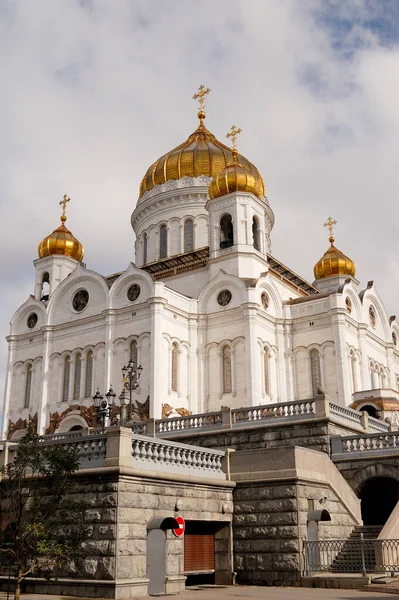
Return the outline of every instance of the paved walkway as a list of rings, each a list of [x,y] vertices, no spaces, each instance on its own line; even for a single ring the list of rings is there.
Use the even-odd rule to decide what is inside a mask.
[[[233,586],[235,587],[221,588],[217,589],[213,588],[194,590],[187,590],[177,596],[163,596],[163,600],[236,600],[249,600],[253,599],[272,600],[356,600],[362,599],[367,600],[393,600],[394,595],[371,591],[367,592],[355,590],[344,590],[305,588],[270,587],[266,586],[262,587],[254,586]]]
[[[206,588],[190,589],[178,595],[173,595],[162,596],[163,600],[250,600],[254,599],[271,600],[357,600],[361,599],[368,600],[392,600],[396,597],[399,597],[399,588],[397,588],[398,594],[396,595],[388,594],[372,589],[366,592],[354,590],[311,588],[291,588],[283,587],[233,586],[235,587],[217,588]],[[75,598],[52,595],[30,594],[21,594],[21,600],[84,600]],[[6,594],[0,592],[0,600],[6,599]],[[151,599],[147,596],[138,598],[136,600]],[[13,599],[12,593],[9,600]]]

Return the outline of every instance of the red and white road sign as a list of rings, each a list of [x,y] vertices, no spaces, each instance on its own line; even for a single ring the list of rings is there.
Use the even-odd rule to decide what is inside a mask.
[[[179,526],[178,528],[172,530],[173,534],[177,537],[181,537],[184,533],[185,527],[185,521],[183,517],[177,515],[176,520],[178,522]]]

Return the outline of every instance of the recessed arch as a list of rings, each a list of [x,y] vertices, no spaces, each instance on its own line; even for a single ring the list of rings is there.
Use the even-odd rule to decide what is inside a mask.
[[[221,216],[219,226],[220,224],[220,248],[222,249],[230,247],[234,245],[234,235],[232,218],[229,213],[225,213]]]
[[[366,481],[362,486],[360,490],[359,497],[361,501],[361,512],[364,525],[384,525],[395,507],[399,499],[399,483],[396,479],[389,477],[374,477]]]

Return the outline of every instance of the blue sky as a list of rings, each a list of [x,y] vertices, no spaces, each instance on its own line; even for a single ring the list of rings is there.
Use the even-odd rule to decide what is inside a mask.
[[[72,199],[68,211],[68,225],[85,246],[86,265],[105,274],[123,270],[134,257],[130,215],[136,203],[140,181],[147,167],[161,154],[183,141],[196,126],[196,107],[191,97],[201,82],[213,89],[207,102],[207,125],[221,140],[234,122],[243,129],[239,149],[260,168],[277,221],[271,238],[274,255],[311,281],[313,265],[328,247],[327,234],[322,225],[329,215],[337,219],[336,240],[338,247],[355,260],[363,287],[374,278],[390,314],[399,313],[399,250],[397,239],[399,172],[397,165],[399,146],[399,2],[395,0],[217,0],[115,0],[4,0],[0,4],[0,72],[2,84],[0,99],[0,181],[2,302],[0,306],[0,336],[4,340],[13,311],[33,292],[34,261],[39,241],[59,224],[59,201],[66,192]],[[0,341],[0,378],[5,374],[6,343]]]

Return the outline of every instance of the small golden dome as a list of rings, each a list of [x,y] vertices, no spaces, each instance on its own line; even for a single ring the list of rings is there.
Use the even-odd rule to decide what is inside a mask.
[[[65,226],[65,222],[67,218],[65,214],[66,205],[70,200],[65,194],[63,199],[59,204],[63,206],[63,212],[60,218],[61,222],[61,226],[56,229],[41,241],[38,247],[38,253],[40,259],[51,255],[61,255],[68,256],[80,262],[83,258],[84,254],[84,250],[82,245]]]
[[[210,199],[217,198],[233,192],[244,192],[251,193],[261,199],[265,194],[265,187],[262,179],[260,175],[256,176],[240,163],[237,152],[234,148],[232,151],[232,162],[227,165],[220,174],[213,178],[209,187],[209,195]]]
[[[140,197],[155,186],[165,183],[170,180],[176,180],[186,177],[197,177],[202,175],[213,178],[220,174],[232,161],[233,157],[231,148],[219,141],[204,125],[205,112],[201,109],[198,114],[200,125],[189,137],[186,141],[161,157],[149,167],[140,185]],[[262,198],[265,194],[264,184],[258,169],[242,155],[238,155],[239,161],[246,171],[257,183],[257,195]]]
[[[334,245],[335,238],[332,234],[332,226],[337,223],[329,217],[329,218],[324,226],[329,227],[330,233],[329,242],[330,240],[330,246],[323,256],[314,267],[314,275],[316,280],[323,279],[334,276],[346,276],[344,275],[355,277],[356,271],[356,267],[355,263],[338,249]]]

